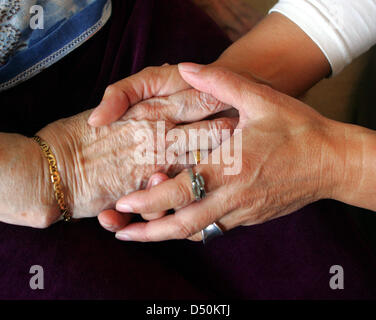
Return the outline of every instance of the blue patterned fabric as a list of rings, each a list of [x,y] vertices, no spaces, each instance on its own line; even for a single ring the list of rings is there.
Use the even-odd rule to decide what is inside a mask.
[[[8,89],[32,77],[62,58],[96,33],[104,25],[111,15],[111,0],[0,0],[0,91]],[[33,28],[33,22],[41,22],[35,18],[39,14],[43,20],[43,28]]]

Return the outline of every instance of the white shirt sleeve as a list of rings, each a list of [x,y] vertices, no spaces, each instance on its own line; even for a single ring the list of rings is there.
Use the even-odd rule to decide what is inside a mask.
[[[336,75],[347,65],[354,59],[371,48],[376,42],[376,0],[280,0],[269,12],[279,12],[291,20],[301,28],[320,48],[330,63],[332,70],[332,75]]]

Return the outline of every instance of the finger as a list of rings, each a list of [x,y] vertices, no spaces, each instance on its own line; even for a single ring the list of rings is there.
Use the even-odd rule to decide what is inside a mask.
[[[215,222],[222,231],[224,233],[227,231],[232,229],[239,225],[237,222],[236,224],[233,216],[232,213],[228,213],[225,215],[217,221],[215,221]],[[196,233],[192,236],[187,238],[187,240],[198,242],[203,241],[202,229],[200,231]],[[224,219],[229,220],[230,220],[231,223],[223,223]],[[229,219],[225,219],[228,218],[229,216]]]
[[[187,137],[188,141],[185,145],[185,149],[181,149],[179,154],[182,154],[186,152],[198,150],[211,150],[216,148],[221,145],[223,140],[229,138],[233,133],[238,123],[239,119],[237,118],[217,118],[215,119],[196,122],[189,124],[178,126],[172,130],[181,130],[184,132],[184,136]]]
[[[136,103],[154,96],[159,96],[170,95],[181,90],[190,88],[182,79],[178,71],[176,66],[167,65],[160,67],[149,67],[136,74],[115,83],[107,87],[102,100],[98,107],[95,109],[89,118],[88,123],[93,126],[97,127],[109,124],[121,118],[128,108]]]
[[[187,240],[194,241],[194,242],[198,242],[202,241],[202,235],[201,231],[200,231],[196,233],[192,236],[187,238]]]
[[[166,215],[167,213],[167,211],[160,211],[162,212],[158,212],[143,214],[141,214],[141,216],[144,220],[149,221],[155,220],[160,218]]]
[[[220,218],[219,220],[215,221],[222,231],[224,233],[241,225],[244,225],[244,222],[249,220],[244,218],[249,215],[249,208],[235,208],[233,211],[228,213]],[[201,231],[188,238],[188,240],[195,241],[202,241],[202,235]]]
[[[209,66],[205,66],[191,63],[182,63],[178,65],[179,71],[183,79],[193,87],[198,90],[213,95],[216,99],[234,107],[239,110],[240,117],[246,117],[250,108],[246,109],[246,106],[252,105],[251,111],[253,118],[258,117],[263,110],[261,105],[257,103],[257,96],[262,94],[266,87],[265,85],[256,84],[241,76],[223,68]]]
[[[250,213],[250,208],[235,208],[233,211],[228,213],[219,219],[216,223],[224,233],[239,226],[248,226],[258,224],[266,221],[263,220],[258,220],[256,219],[253,221],[249,219]],[[195,241],[202,241],[202,235],[201,231],[188,238],[188,240]]]
[[[201,150],[211,150],[217,148],[222,142],[224,140],[228,139],[232,134],[238,123],[238,118],[218,118],[218,119],[202,121],[176,127],[167,132],[166,137],[166,159],[168,163],[175,163],[178,157],[185,154],[190,151]]]
[[[128,213],[121,213],[114,210],[105,210],[99,214],[98,219],[101,225],[106,229],[111,232],[115,232],[126,226],[131,221],[132,215]],[[168,176],[162,173],[155,173],[149,180],[147,188],[149,188],[162,182],[168,179]],[[164,215],[164,211],[163,214],[161,213],[156,214],[156,217],[160,217]]]
[[[187,169],[195,165],[196,163],[195,154],[197,151],[198,150],[192,151],[191,151],[181,155],[177,158],[177,163],[172,166],[171,167],[168,171],[168,173],[170,177],[174,177],[180,173],[185,169]],[[200,149],[200,157],[201,161],[202,161],[207,158],[211,150],[206,150]]]
[[[174,239],[184,239],[189,238],[196,234],[209,225],[224,216],[227,212],[232,210],[231,203],[227,198],[226,192],[222,190],[218,190],[213,195],[206,198],[199,202],[196,202],[176,212],[175,214],[166,216],[160,219],[151,221],[146,223],[137,223],[131,224],[120,230],[116,234],[116,238],[122,240],[147,242],[152,241],[162,241]]]
[[[163,211],[171,209],[177,209],[188,205],[195,200],[192,188],[192,181],[188,170],[184,170],[174,178],[160,184],[149,190],[143,190],[132,193],[120,199],[116,205],[116,209],[121,212],[131,212],[143,214],[159,211]],[[224,185],[229,184],[232,176],[238,174],[242,171],[242,162],[233,161],[231,168],[223,165],[224,161],[228,155],[224,154],[222,158],[223,147],[228,151],[226,152],[241,155],[241,143],[234,143],[235,135],[233,137],[223,142],[220,148],[215,149],[205,160],[200,162],[197,166],[192,169],[195,174],[200,174],[205,182],[205,190],[207,194]]]
[[[186,206],[193,202],[195,199],[192,189],[192,184],[190,176],[186,169],[174,178],[166,181],[148,190],[143,190],[132,193],[120,199],[116,205],[117,210],[121,212],[133,212],[143,214],[168,210],[174,208],[178,208]],[[206,192],[212,192],[220,183],[217,179],[217,168],[213,166],[202,166],[200,165],[194,168],[194,172],[201,174],[205,182],[205,188]]]
[[[195,165],[196,163],[195,155],[193,151],[191,151],[181,155],[176,159],[176,163],[173,164],[168,170],[168,177],[174,177],[181,173],[184,169],[187,169]],[[201,161],[202,161],[207,158],[211,150],[206,150],[200,149],[200,157]]]
[[[181,155],[178,158],[178,163],[185,166],[186,167],[182,169],[188,169],[196,164],[197,150],[193,151],[191,151]],[[210,150],[206,150],[200,149],[200,161],[206,158],[207,158],[208,154],[209,154]],[[179,174],[182,170],[176,173]]]
[[[169,179],[169,177],[165,174],[161,172],[156,172],[158,173],[155,173],[150,177],[146,187],[146,189],[149,189]]]
[[[188,172],[185,170],[174,178],[166,181],[148,190],[141,190],[130,194],[120,199],[116,205],[117,210],[123,212],[133,212],[143,214],[164,211],[177,207],[187,205],[193,201],[194,197],[191,186],[191,180]]]
[[[195,122],[203,119],[220,112],[231,109],[231,106],[221,102],[209,94],[192,89],[188,89],[172,95],[164,97],[154,98],[141,102],[128,111],[123,118],[124,120],[131,119],[140,120],[144,119],[149,120],[161,119],[168,120],[174,123],[191,122]]]
[[[119,200],[116,205],[117,210],[121,212],[131,212],[143,214],[154,212],[180,208],[189,205],[195,199],[192,188],[192,182],[188,170],[184,170],[174,178],[164,182],[149,190],[143,190],[135,192],[124,197]],[[222,148],[216,148],[209,156],[205,163],[201,162],[193,169],[194,173],[199,173],[203,178],[205,182],[205,192],[209,193],[226,184],[231,175],[241,172],[241,167],[237,162],[226,174],[226,167],[222,167],[221,160],[221,154]],[[223,142],[222,146],[229,146],[225,149],[231,150],[232,146],[233,138]],[[238,145],[235,151],[241,153],[241,146]],[[210,165],[205,164],[210,162]]]
[[[115,232],[125,227],[131,221],[132,215],[128,213],[121,213],[114,210],[105,210],[98,215],[98,220],[102,227],[109,231],[114,232]]]
[[[170,178],[166,175],[162,173],[156,173],[152,175],[149,180],[146,189],[149,189],[169,179]],[[159,211],[161,212],[156,212],[147,214],[143,214],[141,215],[144,220],[152,220],[160,218],[166,215],[166,211]]]

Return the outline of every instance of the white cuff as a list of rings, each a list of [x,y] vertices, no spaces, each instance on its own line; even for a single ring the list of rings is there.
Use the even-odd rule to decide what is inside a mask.
[[[330,64],[332,69],[332,75],[336,75],[347,65],[354,59],[367,50],[376,43],[376,0],[280,0],[269,12],[279,12],[288,18],[300,27],[318,46],[326,57]]]

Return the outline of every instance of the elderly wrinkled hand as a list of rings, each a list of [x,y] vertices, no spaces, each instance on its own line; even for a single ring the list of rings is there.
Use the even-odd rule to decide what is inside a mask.
[[[72,117],[53,122],[41,130],[36,134],[50,145],[57,160],[67,205],[74,218],[92,217],[106,209],[114,208],[117,200],[123,195],[146,187],[149,177],[158,171],[162,180],[179,172],[187,166],[178,158],[185,157],[191,146],[185,143],[176,143],[168,138],[170,132],[176,130],[185,133],[192,129],[204,129],[208,134],[209,150],[221,143],[215,129],[227,129],[232,131],[237,123],[237,119],[225,118],[201,121],[190,124],[193,115],[187,113],[178,115],[170,111],[175,107],[168,103],[163,103],[155,99],[149,99],[136,106],[116,123],[98,128],[91,127],[87,123],[91,110],[84,112]],[[32,156],[40,159],[41,167],[37,169],[42,171],[39,175],[41,181],[34,184],[25,184],[25,193],[39,195],[34,199],[24,199],[24,201],[7,201],[10,205],[1,209],[0,219],[4,222],[41,228],[47,227],[61,218],[56,201],[53,197],[53,188],[50,179],[41,178],[49,176],[47,162],[36,142],[21,136],[12,136],[4,135],[4,143],[12,137],[13,144],[20,145],[19,140],[25,141],[24,144],[33,152]],[[154,158],[161,152],[171,149],[169,162],[149,161],[148,157]],[[194,116],[195,121],[206,117],[207,112],[200,110]],[[148,147],[149,152],[145,159],[143,145]],[[130,216],[123,217],[125,222]],[[32,205],[31,210],[25,210]],[[163,126],[159,125],[163,120]],[[158,109],[157,115],[154,110]]]
[[[122,240],[145,241],[157,241],[188,238],[194,240],[201,240],[200,231],[215,221],[224,231],[239,226],[247,226],[260,223],[283,216],[319,199],[335,197],[340,187],[344,169],[343,147],[336,139],[345,137],[343,128],[337,123],[322,116],[316,111],[297,100],[274,90],[267,86],[254,83],[238,75],[224,69],[190,64],[181,64],[179,68],[183,79],[196,89],[213,96],[224,104],[232,106],[239,110],[240,118],[235,134],[207,157],[207,164],[201,163],[192,169],[201,174],[205,181],[206,197],[200,201],[195,201],[190,176],[186,169],[175,177],[146,190],[137,191],[122,198],[117,202],[116,211],[112,212],[112,231],[116,231],[116,237]],[[223,155],[226,148],[236,157],[241,159],[240,170],[226,174],[226,165]],[[128,224],[119,222],[122,213],[140,213],[147,221]],[[155,218],[155,212],[164,212],[169,209],[175,209],[175,213]],[[215,159],[222,159],[219,164],[215,164]],[[235,142],[240,137],[241,144]]]

